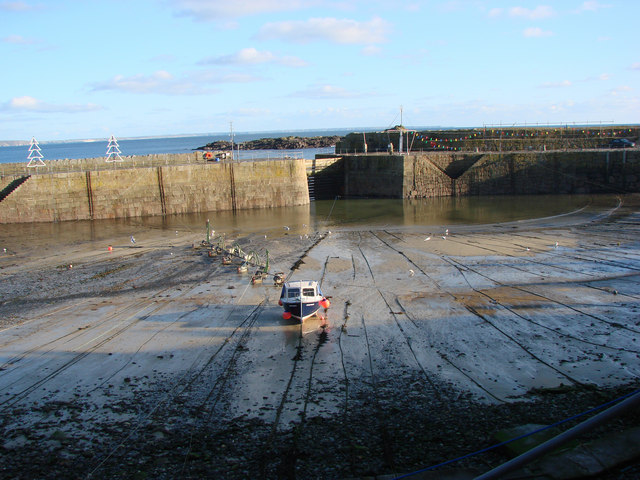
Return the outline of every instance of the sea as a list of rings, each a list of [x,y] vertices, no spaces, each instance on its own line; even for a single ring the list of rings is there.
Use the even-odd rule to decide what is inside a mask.
[[[213,141],[231,140],[231,133],[222,133],[145,137],[116,139],[121,156],[132,156],[158,154],[173,154],[188,153]],[[59,141],[43,141],[38,143],[44,161],[51,160],[107,157],[109,138],[94,139]],[[338,135],[342,136],[357,130],[351,129],[324,129],[320,130],[252,132],[239,132],[233,134],[233,140],[235,144],[251,140],[291,136],[308,137]],[[240,150],[235,152],[238,159],[268,158],[279,155],[297,158],[314,158],[315,153],[333,153],[333,147],[318,149],[307,149],[292,151],[280,151]],[[28,162],[30,142],[23,142],[19,145],[3,145],[0,140],[0,163],[13,163]]]

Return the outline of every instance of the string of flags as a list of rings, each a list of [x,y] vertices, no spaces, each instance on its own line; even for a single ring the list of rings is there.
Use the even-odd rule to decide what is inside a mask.
[[[451,145],[455,143],[473,139],[492,140],[540,137],[552,135],[564,139],[571,137],[575,138],[594,137],[610,137],[623,136],[633,133],[632,129],[590,129],[567,127],[569,128],[562,128],[527,130],[484,129],[486,130],[458,136],[452,136],[448,135],[442,137],[431,134],[425,134],[418,132],[413,133],[415,139],[429,144],[429,147],[444,150],[456,150],[461,148]]]

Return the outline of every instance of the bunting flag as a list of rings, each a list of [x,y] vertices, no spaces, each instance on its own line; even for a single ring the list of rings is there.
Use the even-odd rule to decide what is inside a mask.
[[[417,132],[414,133],[414,137],[418,140],[429,144],[430,147],[450,150],[457,148],[447,145],[453,143],[476,139],[481,140],[521,139],[552,135],[560,139],[565,140],[571,138],[575,139],[592,137],[607,137],[626,136],[632,133],[634,129],[587,129],[576,127],[568,127],[564,128],[536,129],[533,131],[529,130],[497,129],[487,129],[483,132],[476,132],[459,136],[453,135],[434,136],[432,131],[428,134]]]

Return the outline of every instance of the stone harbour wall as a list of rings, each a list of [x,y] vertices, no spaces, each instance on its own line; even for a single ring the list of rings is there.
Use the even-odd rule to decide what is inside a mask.
[[[452,183],[452,195],[459,196],[469,195],[522,194],[566,194],[627,193],[640,191],[640,150],[611,150],[601,151],[593,151],[520,153],[483,155],[469,168]]]
[[[369,154],[343,155],[341,163],[343,181],[342,190],[344,197],[417,198],[449,196],[543,194],[623,193],[640,191],[640,150],[636,149],[609,150],[530,152],[489,152],[485,153],[431,152],[407,155]]]
[[[402,198],[403,186],[405,171],[404,167],[405,157],[398,155],[363,155],[352,155],[343,157],[344,186],[343,191],[345,197],[369,197],[392,198]]]
[[[199,212],[303,205],[309,203],[305,161],[301,158],[265,161],[154,166],[39,174],[33,175],[0,202],[0,223],[69,221],[74,220],[119,218]],[[22,175],[6,175],[0,184],[3,188]]]
[[[315,198],[352,197],[407,198],[484,195],[619,193],[640,192],[640,149],[615,149],[536,152],[429,152],[408,155],[366,154],[319,156],[313,161],[301,159],[212,163],[156,163],[150,166],[128,166],[35,174],[8,193],[15,181],[26,176],[22,173],[0,176],[0,193],[7,196],[0,200],[0,223],[54,221],[117,218],[303,205],[310,203],[307,175],[315,177]]]

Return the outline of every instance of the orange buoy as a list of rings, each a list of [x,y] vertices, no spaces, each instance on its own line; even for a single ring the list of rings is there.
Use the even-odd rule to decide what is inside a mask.
[[[283,304],[281,300],[278,301],[279,306],[282,306]]]
[[[287,320],[291,319],[292,314],[289,312],[283,312],[284,313],[282,315],[283,319]]]
[[[108,251],[112,251],[112,246],[109,246],[108,249]]]
[[[328,309],[330,307],[330,303],[328,299],[325,298],[319,302],[322,307],[326,309]]]

